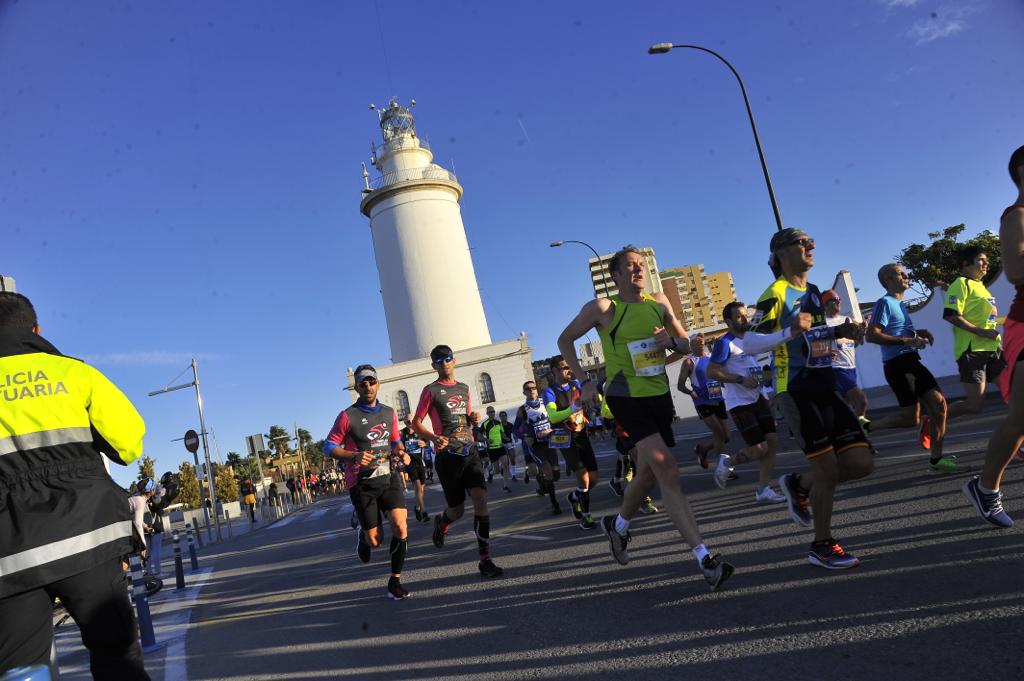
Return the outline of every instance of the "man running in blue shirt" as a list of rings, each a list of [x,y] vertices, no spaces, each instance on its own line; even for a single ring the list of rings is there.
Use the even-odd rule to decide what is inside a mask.
[[[879,271],[878,279],[888,293],[876,302],[867,331],[867,341],[880,345],[885,376],[897,399],[901,411],[872,421],[867,426],[871,433],[888,428],[900,428],[921,426],[921,444],[931,452],[930,466],[932,471],[940,473],[951,473],[958,470],[956,456],[942,456],[947,417],[947,403],[932,373],[923,365],[918,351],[934,343],[934,337],[929,331],[915,328],[903,300],[904,294],[909,288],[909,276],[898,263],[884,265]],[[920,418],[919,400],[923,402],[928,416],[925,421]]]

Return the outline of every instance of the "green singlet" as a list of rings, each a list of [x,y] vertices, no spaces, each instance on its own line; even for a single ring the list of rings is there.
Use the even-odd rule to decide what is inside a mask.
[[[652,296],[645,292],[640,302],[631,303],[622,301],[617,295],[610,298],[614,309],[613,319],[609,327],[600,329],[599,334],[605,355],[607,382],[604,394],[619,397],[653,397],[670,392],[665,368],[666,351],[657,347],[654,340],[654,329],[664,325],[663,308]]]

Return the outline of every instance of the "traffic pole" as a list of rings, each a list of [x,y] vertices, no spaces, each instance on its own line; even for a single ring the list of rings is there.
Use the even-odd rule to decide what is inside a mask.
[[[175,565],[176,591],[182,591],[185,587],[185,583],[179,533],[176,529],[173,532],[174,557]]]
[[[195,524],[193,527],[193,531],[198,548],[202,550],[203,546],[202,534],[201,529],[198,523],[198,518],[194,518]]]
[[[186,524],[188,543],[191,565],[191,570],[195,571],[199,569],[195,545],[193,539],[193,529],[191,524]]]
[[[231,522],[230,513],[228,509],[224,509],[224,514],[227,527],[228,535],[229,539],[233,539],[232,525]]]
[[[142,650],[147,653],[151,652],[160,647],[156,643],[146,587],[140,557],[133,553],[129,558],[132,582],[133,599],[136,607]]]

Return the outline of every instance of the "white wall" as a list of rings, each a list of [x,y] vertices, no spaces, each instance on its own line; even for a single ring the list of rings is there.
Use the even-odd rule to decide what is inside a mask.
[[[497,411],[510,410],[509,419],[514,420],[516,409],[523,403],[522,384],[528,380],[533,380],[532,364],[532,350],[524,333],[519,338],[467,349],[455,351],[457,366],[455,371],[456,379],[468,385],[473,409],[483,414],[487,406],[494,406]],[[436,379],[437,375],[428,358],[414,360],[385,366],[376,367],[381,386],[378,395],[378,400],[397,409],[399,391],[405,391],[409,401],[410,410],[414,413],[422,389]],[[496,401],[486,404],[482,402],[479,377],[485,372],[490,376]],[[350,398],[354,402],[358,395],[350,389]],[[348,379],[351,386],[352,377],[349,373]],[[338,411],[348,406],[342,404]]]
[[[935,345],[920,351],[923,362],[936,377],[958,374],[958,370],[953,353],[953,326],[942,319],[945,291],[937,290],[922,309],[910,315],[916,329],[927,329],[935,335]],[[858,377],[862,386],[867,388],[886,385],[881,360],[880,345],[866,343],[857,350]],[[997,308],[1001,315],[1005,316],[1015,295],[1015,290],[1005,277],[1001,275],[988,289],[997,300]]]

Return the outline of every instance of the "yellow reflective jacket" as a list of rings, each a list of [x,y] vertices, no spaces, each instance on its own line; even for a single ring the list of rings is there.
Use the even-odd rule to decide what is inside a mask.
[[[124,466],[142,456],[143,420],[126,396],[97,370],[79,360],[61,355],[49,342],[34,333],[3,328],[0,332],[0,598],[45,585],[81,572],[131,551],[131,521],[126,493],[108,476],[101,459],[101,454]]]

